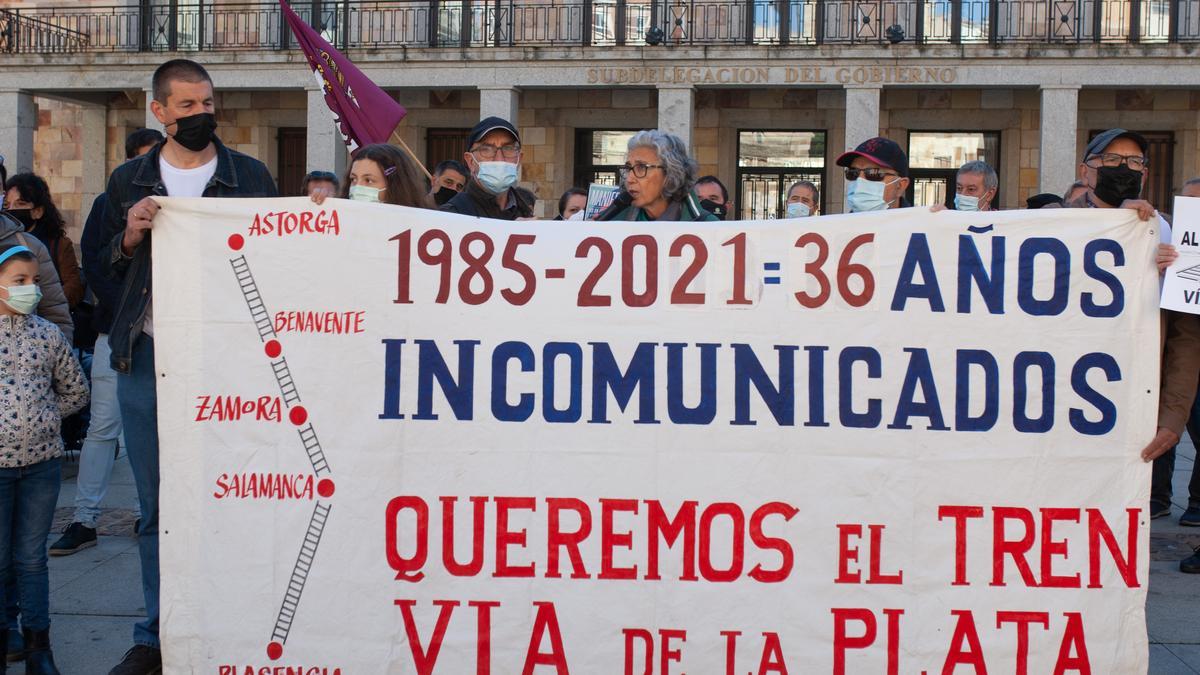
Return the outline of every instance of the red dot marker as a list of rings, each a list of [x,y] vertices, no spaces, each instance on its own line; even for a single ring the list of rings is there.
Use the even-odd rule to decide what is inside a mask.
[[[229,247],[234,251],[238,251],[242,249],[245,243],[244,237],[239,234],[234,234],[229,237],[228,242]]]
[[[307,420],[307,410],[302,406],[296,406],[289,411],[289,418],[292,423],[297,426],[304,424]]]
[[[271,661],[278,660],[283,655],[283,645],[278,642],[271,642],[267,647],[267,656]]]
[[[335,485],[333,479],[325,478],[318,481],[317,491],[320,496],[324,498],[329,498],[335,493]]]
[[[265,352],[268,357],[272,359],[277,358],[280,356],[282,349],[280,343],[276,340],[270,340],[265,345]]]

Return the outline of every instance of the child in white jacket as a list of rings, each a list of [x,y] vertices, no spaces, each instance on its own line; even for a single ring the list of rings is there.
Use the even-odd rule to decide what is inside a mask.
[[[19,245],[0,248],[0,580],[8,577],[10,563],[16,568],[24,638],[27,651],[25,673],[57,674],[49,644],[47,541],[60,486],[63,448],[60,432],[62,418],[81,409],[89,399],[87,383],[65,335],[55,324],[33,314],[42,296],[37,284],[38,262],[31,249]],[[7,630],[0,632],[0,674],[6,669]],[[0,607],[4,607],[3,587],[0,583]]]

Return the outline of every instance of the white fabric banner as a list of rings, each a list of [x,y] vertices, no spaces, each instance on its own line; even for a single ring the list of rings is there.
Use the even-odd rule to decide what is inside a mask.
[[[156,357],[160,380],[162,629],[167,672],[230,675],[368,673],[692,673],[1143,673],[1147,670],[1148,469],[1137,453],[1154,433],[1158,393],[1156,234],[1127,210],[1062,210],[969,214],[918,209],[810,219],[715,223],[504,223],[393,206],[297,200],[163,199],[153,235]]]

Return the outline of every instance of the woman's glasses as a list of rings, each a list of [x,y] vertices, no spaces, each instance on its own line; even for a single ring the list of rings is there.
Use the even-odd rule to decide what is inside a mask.
[[[627,164],[619,169],[622,179],[631,173],[639,179],[647,176],[650,169],[663,169],[665,165],[659,164],[649,164],[639,163],[631,166]]]

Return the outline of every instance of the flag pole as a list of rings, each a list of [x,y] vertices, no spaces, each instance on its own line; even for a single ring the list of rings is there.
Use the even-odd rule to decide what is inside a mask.
[[[413,152],[401,137],[399,131],[400,127],[398,125],[392,132],[389,140],[394,145],[400,146],[403,150],[425,174],[428,179],[432,182],[432,176],[429,171]]]

